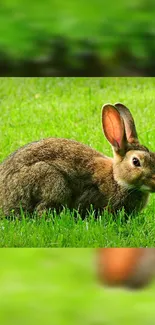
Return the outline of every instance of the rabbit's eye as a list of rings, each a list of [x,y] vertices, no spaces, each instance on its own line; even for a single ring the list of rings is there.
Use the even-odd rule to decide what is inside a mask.
[[[134,166],[139,167],[141,166],[140,162],[138,158],[134,157],[132,160]]]

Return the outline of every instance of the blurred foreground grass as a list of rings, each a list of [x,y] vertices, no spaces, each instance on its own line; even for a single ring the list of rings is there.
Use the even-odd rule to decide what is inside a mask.
[[[0,323],[4,325],[19,324],[31,324],[36,325],[47,324],[62,325],[66,324],[95,325],[119,325],[123,324],[132,325],[141,325],[154,324],[155,312],[155,303],[154,299],[155,285],[154,283],[142,291],[135,292],[118,289],[108,289],[100,286],[97,281],[96,274],[96,267],[95,262],[96,258],[94,249],[0,249],[0,256],[1,263],[0,274]]]

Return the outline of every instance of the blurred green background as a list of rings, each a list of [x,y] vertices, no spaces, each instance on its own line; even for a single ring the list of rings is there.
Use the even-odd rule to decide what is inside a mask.
[[[90,0],[87,2],[80,0],[76,2],[70,0],[66,2],[62,0],[28,1],[24,2],[20,0],[2,0],[0,6],[0,76],[81,76],[116,76],[127,75],[129,76],[140,75],[155,76],[155,66],[154,60],[155,50],[155,42],[154,38],[155,32],[155,2],[152,0],[133,0],[129,1],[117,0],[117,3],[113,2],[107,2],[100,0]]]
[[[154,324],[155,312],[155,302],[154,298],[155,286],[154,282],[141,291],[130,291],[118,289],[108,289],[98,283],[96,275],[96,254],[94,249],[0,249],[0,259],[1,263],[0,272],[0,324],[5,325],[9,325],[13,324],[20,325],[35,324],[40,325],[44,324],[49,325],[71,325],[75,324],[84,325],[119,325],[123,324],[130,325],[149,325]]]

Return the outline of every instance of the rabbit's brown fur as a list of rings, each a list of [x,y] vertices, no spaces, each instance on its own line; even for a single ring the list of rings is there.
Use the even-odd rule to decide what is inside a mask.
[[[94,209],[103,209],[109,205],[114,212],[123,207],[127,213],[132,213],[134,210],[139,211],[146,205],[149,195],[148,191],[142,191],[135,181],[133,176],[131,188],[123,183],[122,176],[124,172],[125,178],[129,178],[130,170],[130,166],[123,167],[123,162],[120,166],[120,160],[125,161],[125,157],[120,156],[124,150],[126,156],[128,152],[140,153],[145,157],[146,165],[146,171],[148,168],[148,175],[150,175],[150,169],[155,175],[154,167],[155,158],[153,153],[150,153],[147,148],[135,141],[126,143],[126,147],[122,147],[120,154],[113,144],[111,143],[115,151],[114,159],[107,157],[85,145],[72,140],[64,139],[49,138],[26,145],[18,150],[1,163],[0,168],[0,207],[4,215],[8,215],[12,209],[19,214],[21,206],[24,211],[32,212],[36,210],[40,214],[45,210],[49,208],[59,210],[64,206],[66,206],[71,209],[78,209],[84,214],[91,204]],[[111,105],[116,113],[122,121],[118,109]],[[155,191],[155,187],[153,183],[153,190],[151,187],[150,191]],[[143,183],[146,183],[145,178]]]

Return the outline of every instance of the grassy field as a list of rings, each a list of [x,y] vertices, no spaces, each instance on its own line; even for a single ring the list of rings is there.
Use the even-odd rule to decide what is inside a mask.
[[[97,282],[95,260],[95,250],[91,249],[5,249],[7,250],[0,249],[0,256],[1,261],[0,276],[0,322],[4,325],[16,324],[31,325],[51,324],[62,325],[68,324],[111,325],[130,324],[142,325],[153,324],[155,315],[155,305],[154,296],[155,284],[153,283],[143,290],[137,291],[132,291],[117,289],[109,289],[102,286]]]
[[[12,152],[26,143],[46,137],[62,137],[74,139],[89,145],[107,155],[112,156],[111,148],[102,133],[101,122],[101,108],[104,103],[121,101],[130,108],[134,116],[136,123],[140,141],[152,150],[155,150],[154,134],[155,134],[154,114],[155,100],[154,93],[155,79],[137,78],[42,78],[38,79],[20,78],[0,78],[0,108],[1,112],[0,127],[0,162]],[[87,220],[83,221],[79,218],[76,222],[69,211],[64,211],[59,215],[54,218],[49,214],[46,218],[38,219],[30,219],[23,215],[22,220],[15,219],[14,221],[4,219],[0,221],[0,247],[72,247],[125,246],[134,246],[138,247],[155,246],[155,196],[152,194],[147,208],[133,219],[129,219],[127,223],[123,221],[123,213],[120,213],[116,221],[106,213],[96,222],[91,213]]]

